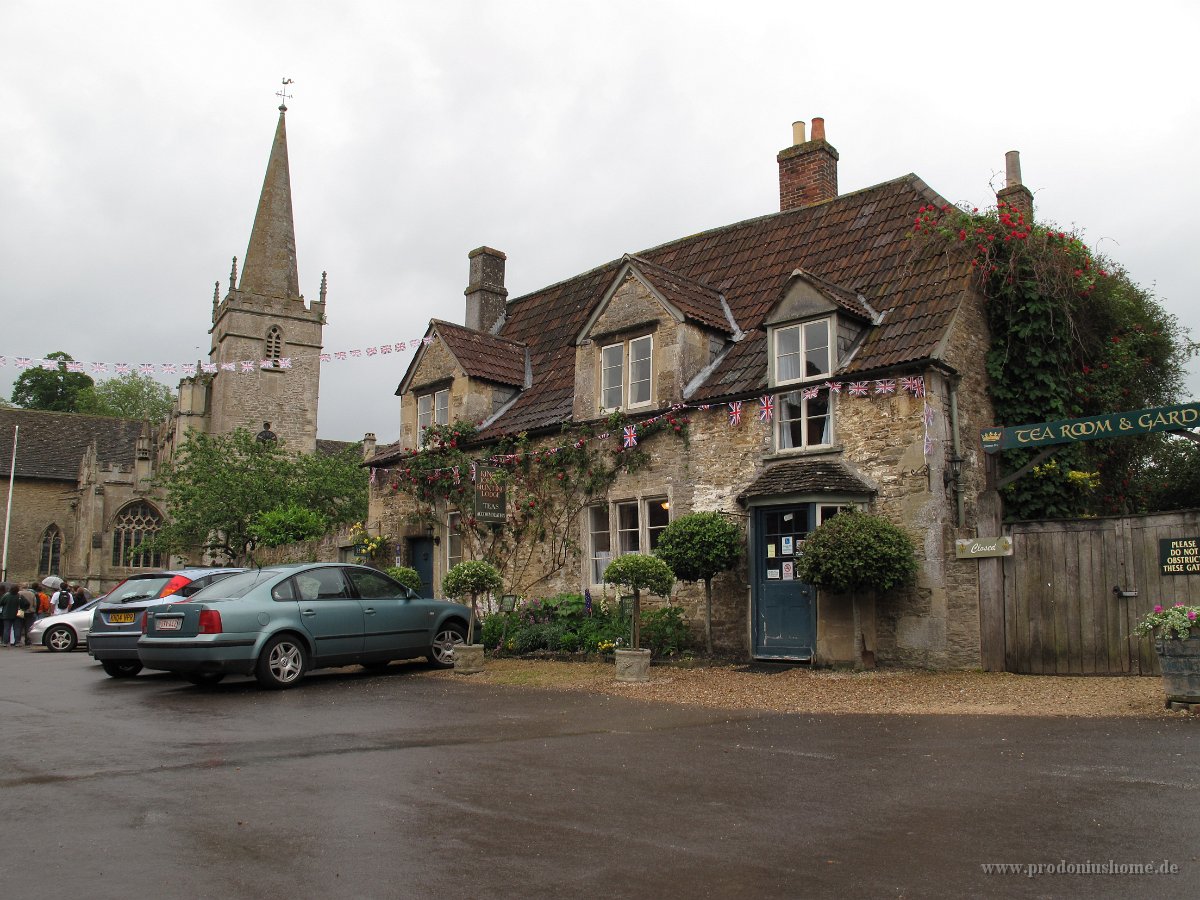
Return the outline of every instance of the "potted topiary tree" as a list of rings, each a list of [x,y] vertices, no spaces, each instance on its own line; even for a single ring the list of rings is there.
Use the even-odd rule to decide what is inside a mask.
[[[863,641],[859,602],[861,593],[884,592],[911,582],[919,569],[912,541],[902,529],[883,518],[851,509],[834,516],[809,535],[796,562],[796,578],[851,596],[853,630],[854,664],[857,669],[864,666]]]
[[[615,651],[617,681],[645,682],[649,680],[650,651],[640,649],[640,594],[642,590],[664,597],[668,596],[676,579],[670,568],[663,560],[653,556],[632,553],[619,556],[608,565],[604,573],[605,582],[631,590],[633,594],[631,633],[631,649]]]
[[[477,559],[458,563],[450,568],[443,580],[442,589],[445,594],[459,600],[470,596],[472,614],[469,621],[466,643],[455,648],[454,659],[454,671],[459,674],[472,674],[483,670],[484,644],[474,644],[473,638],[479,595],[502,589],[502,579],[497,569],[489,563]]]
[[[384,569],[384,573],[411,590],[419,594],[422,587],[422,580],[420,575],[414,568],[407,566],[390,566]]]
[[[682,516],[669,524],[660,534],[654,554],[667,563],[677,578],[682,581],[703,581],[705,586],[705,628],[706,650],[711,657],[713,651],[712,628],[712,580],[718,573],[732,569],[737,564],[742,552],[742,537],[740,527],[718,512],[698,512]]]

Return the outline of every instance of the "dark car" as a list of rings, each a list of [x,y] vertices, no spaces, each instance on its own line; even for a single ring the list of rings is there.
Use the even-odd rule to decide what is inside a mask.
[[[217,683],[228,674],[254,675],[263,686],[274,688],[292,687],[309,669],[359,664],[369,668],[383,667],[393,660],[426,656],[434,666],[452,667],[455,646],[464,642],[472,611],[463,605],[446,600],[423,598],[378,570],[348,564],[309,562],[249,570],[224,580],[186,601],[151,606],[144,617],[144,632],[137,646],[141,662],[147,668],[178,672],[197,684]]]
[[[133,677],[143,668],[138,656],[137,642],[141,634],[141,615],[150,606],[167,598],[186,598],[217,581],[244,570],[240,568],[190,568],[133,575],[120,583],[101,599],[95,608],[88,637],[88,653],[101,663],[106,673],[113,677]]]

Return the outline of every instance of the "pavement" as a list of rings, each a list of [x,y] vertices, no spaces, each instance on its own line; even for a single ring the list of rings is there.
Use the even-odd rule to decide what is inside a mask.
[[[1200,868],[1200,719],[1192,718],[1095,718],[944,715],[785,714],[692,707],[598,694],[505,686],[429,674],[420,664],[395,664],[381,675],[350,669],[314,673],[293,691],[267,692],[240,678],[206,691],[160,673],[111,680],[85,653],[0,650],[0,811],[0,891],[13,898],[87,898],[528,897],[1193,897]]]

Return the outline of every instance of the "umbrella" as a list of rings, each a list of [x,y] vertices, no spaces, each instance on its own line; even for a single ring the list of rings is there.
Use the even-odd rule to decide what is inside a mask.
[[[42,579],[41,583],[47,587],[54,589],[60,588],[63,582],[62,578],[56,575],[51,575]]]

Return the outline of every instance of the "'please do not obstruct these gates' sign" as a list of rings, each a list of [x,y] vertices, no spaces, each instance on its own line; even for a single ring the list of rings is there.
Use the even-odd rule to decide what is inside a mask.
[[[984,452],[991,453],[1011,449],[1036,447],[1054,444],[1118,437],[1165,431],[1178,431],[1200,426],[1200,402],[1130,411],[1089,417],[1010,427],[981,429],[981,434]]]
[[[1200,574],[1200,537],[1159,539],[1159,556],[1162,575],[1177,575]]]

